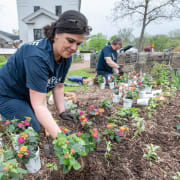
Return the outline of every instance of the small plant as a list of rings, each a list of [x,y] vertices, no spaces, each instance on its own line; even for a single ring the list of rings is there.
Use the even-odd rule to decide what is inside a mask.
[[[38,145],[39,137],[38,133],[37,133],[33,130],[35,129],[29,128],[27,129],[18,136],[16,144],[18,148],[17,152],[16,150],[17,157],[23,161],[24,163],[28,163],[28,162],[31,158],[35,157],[36,152],[38,149]]]
[[[115,82],[115,78],[112,74],[110,77],[109,75],[108,82],[110,83]]]
[[[171,71],[172,81],[178,90],[180,89],[180,71],[179,69],[176,73],[175,75],[175,73]]]
[[[105,79],[102,75],[98,75],[97,80],[99,85],[103,83],[105,83]]]
[[[116,140],[114,141],[120,142],[122,137],[125,137],[127,132],[129,132],[129,129],[127,127],[123,126],[122,126],[118,128],[117,129],[117,125],[113,123],[109,123],[111,124],[107,124],[106,129],[105,128],[104,133],[109,135],[109,138],[112,140]]]
[[[119,95],[119,86],[114,86],[113,91],[114,94]]]
[[[104,155],[105,158],[107,162],[107,163],[109,167],[109,161],[108,158],[112,155],[110,154],[111,148],[112,146],[111,141],[106,141],[106,151]]]
[[[145,131],[144,120],[144,119],[139,117],[135,117],[134,119],[136,122],[132,124],[132,125],[136,127],[136,129],[134,133],[135,136],[139,135],[138,134],[142,135],[140,134]]]
[[[71,169],[72,167],[76,170],[80,169],[81,167],[80,162],[79,164],[78,159],[82,156],[86,156],[87,154],[87,152],[93,151],[95,146],[96,142],[100,142],[100,135],[96,128],[95,129],[88,131],[91,133],[87,133],[83,134],[79,132],[75,134],[69,135],[67,136],[64,132],[58,133],[57,137],[53,142],[56,155],[59,159],[59,164],[63,166],[63,174],[64,174],[68,173]]]
[[[63,166],[63,174],[64,174],[68,173],[71,169],[72,167],[76,170],[80,169],[81,167],[80,163],[78,162],[78,158],[81,156],[86,156],[87,154],[85,151],[85,141],[81,138],[77,136],[74,134],[67,136],[65,133],[61,132],[62,133],[58,133],[57,138],[53,141],[55,153],[59,160],[59,164]]]
[[[22,179],[23,177],[22,175],[27,173],[27,171],[21,168],[20,168],[18,163],[14,157],[14,152],[8,147],[6,147],[6,150],[2,150],[3,156],[3,160],[0,161],[0,179],[5,180],[13,179],[16,180]]]
[[[53,170],[57,171],[58,169],[57,165],[56,164],[48,163],[47,162],[46,167],[50,169],[50,171],[55,171]]]
[[[12,134],[18,134],[22,132],[30,126],[31,117],[26,117],[24,121],[22,121],[18,119],[10,120],[12,121],[6,120],[5,125],[6,127],[7,125],[7,130],[10,134],[14,133]]]
[[[150,75],[146,74],[144,77],[143,84],[148,86],[152,86],[154,83],[152,77]]]
[[[99,106],[102,108],[105,108],[112,109],[113,105],[112,107],[111,101],[110,101],[107,99],[102,99],[100,102]]]
[[[97,108],[96,106],[92,105],[90,106],[89,107],[89,114],[95,116],[96,116],[103,113],[104,111],[104,109],[102,108]]]
[[[152,160],[157,160],[158,157],[156,151],[159,147],[160,146],[155,146],[152,144],[146,146],[148,151],[146,155],[146,152],[143,156],[143,158],[145,158],[149,161],[150,167],[152,164]]]
[[[172,179],[175,180],[179,180],[180,178],[180,172],[176,172],[174,176],[172,176]]]

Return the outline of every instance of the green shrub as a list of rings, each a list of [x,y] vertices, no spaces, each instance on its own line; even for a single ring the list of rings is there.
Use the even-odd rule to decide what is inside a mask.
[[[0,55],[0,64],[7,61],[7,58],[4,56]]]

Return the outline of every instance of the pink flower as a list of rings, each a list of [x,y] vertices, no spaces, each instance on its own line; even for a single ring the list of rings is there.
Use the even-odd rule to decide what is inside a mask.
[[[25,140],[25,138],[21,136],[18,138],[18,141],[21,145]]]
[[[85,112],[81,111],[80,110],[79,115],[83,115],[84,113]]]
[[[5,125],[7,125],[11,123],[8,119],[5,123]]]
[[[78,136],[79,136],[83,133],[79,132],[75,134],[77,135]]]
[[[123,137],[124,136],[123,132],[118,132],[119,136]]]
[[[28,157],[30,153],[30,152],[27,148],[27,153],[26,151],[27,155],[26,153],[25,157]]]
[[[94,107],[96,106],[93,105],[89,106],[90,111],[91,110],[96,108]]]
[[[25,120],[24,123],[25,126],[29,126],[30,125],[29,121]]]
[[[25,126],[21,123],[18,123],[18,127],[21,128]]]
[[[142,85],[142,82],[138,82],[139,85]]]
[[[92,135],[92,137],[97,139],[98,141],[99,138],[98,133],[94,132]]]

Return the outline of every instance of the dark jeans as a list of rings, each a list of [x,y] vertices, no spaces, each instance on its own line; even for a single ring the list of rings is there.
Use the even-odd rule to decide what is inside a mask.
[[[105,77],[106,81],[106,85],[109,85],[108,81],[108,77],[112,75],[111,73],[103,71],[97,71],[97,75],[101,75]]]
[[[0,115],[7,120],[17,119],[21,120],[25,120],[25,117],[31,117],[31,123],[34,130],[39,133],[40,131],[40,126],[39,122],[36,117],[33,110],[32,109],[31,105],[27,102],[23,100],[18,99],[14,99],[6,97],[4,97],[0,96]]]

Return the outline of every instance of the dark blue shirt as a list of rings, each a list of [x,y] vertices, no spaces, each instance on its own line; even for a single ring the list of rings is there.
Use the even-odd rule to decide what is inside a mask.
[[[46,93],[53,89],[59,83],[64,83],[67,73],[72,61],[72,57],[68,58],[69,59],[61,58],[61,63],[57,63],[54,58],[52,44],[48,39],[44,38],[44,39],[36,41],[30,44],[25,44],[18,49],[15,54],[10,57],[7,62],[4,66],[0,68],[0,96],[6,96],[11,98],[22,99],[29,101],[29,89],[35,90],[39,92]]]
[[[113,73],[113,69],[107,64],[105,58],[109,57],[115,62],[117,62],[117,58],[118,54],[116,50],[113,50],[112,46],[110,45],[108,45],[104,47],[101,51],[98,57],[97,66],[97,72],[99,71],[103,71],[111,74]]]

